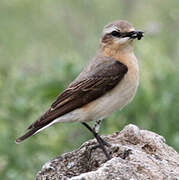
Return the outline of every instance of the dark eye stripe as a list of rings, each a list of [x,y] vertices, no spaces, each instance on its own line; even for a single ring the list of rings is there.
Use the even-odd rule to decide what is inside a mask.
[[[119,37],[121,36],[121,33],[118,31],[112,31],[111,34],[112,36]]]

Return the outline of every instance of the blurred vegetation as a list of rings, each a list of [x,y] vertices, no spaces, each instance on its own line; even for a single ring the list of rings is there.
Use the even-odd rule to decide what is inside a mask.
[[[53,158],[61,153],[69,151],[78,147],[85,141],[93,137],[84,127],[77,123],[58,124],[49,128],[19,145],[15,144],[14,141],[17,137],[23,134],[28,125],[38,118],[38,116],[46,110],[58,94],[72,81],[95,54],[99,44],[99,40],[103,26],[111,21],[119,19],[125,19],[131,22],[138,29],[145,31],[145,39],[136,42],[135,51],[140,63],[140,75],[141,77],[140,86],[134,101],[120,112],[115,113],[103,122],[101,130],[101,134],[112,133],[121,129],[128,123],[133,123],[142,128],[150,130],[160,134],[165,137],[168,144],[179,150],[179,57],[179,0],[168,1],[150,0],[114,0],[108,1],[102,0],[94,1],[80,0],[76,1],[68,0],[45,0],[41,1],[19,0],[1,0],[0,5],[0,119],[0,179],[17,180],[29,180],[34,179],[36,173],[46,161]]]

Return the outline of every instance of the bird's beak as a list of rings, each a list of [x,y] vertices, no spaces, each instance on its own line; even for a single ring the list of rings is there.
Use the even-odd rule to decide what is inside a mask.
[[[139,41],[144,35],[143,36],[144,32],[142,31],[132,31],[129,37],[135,39],[137,38]]]
[[[136,37],[139,41],[144,35],[143,36],[144,32],[142,31],[132,31],[130,32],[124,33],[122,37],[129,37],[133,39],[136,39]]]

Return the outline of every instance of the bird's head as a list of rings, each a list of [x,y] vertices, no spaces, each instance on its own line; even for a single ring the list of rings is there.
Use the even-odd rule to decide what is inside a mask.
[[[136,39],[140,40],[143,36],[143,33],[144,32],[135,30],[135,29],[131,24],[126,21],[115,21],[105,26],[102,34],[101,43],[101,47],[103,48],[107,48],[112,50],[113,49],[118,49],[125,48],[123,49],[129,48],[133,46],[133,42],[135,38]]]

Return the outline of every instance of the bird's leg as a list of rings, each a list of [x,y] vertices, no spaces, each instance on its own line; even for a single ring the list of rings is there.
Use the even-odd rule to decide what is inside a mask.
[[[99,131],[102,120],[96,120],[94,125],[93,129],[97,134]]]
[[[109,144],[102,139],[98,134],[98,133],[94,131],[95,130],[91,128],[88,124],[83,122],[82,124],[89,130],[92,132],[99,144],[100,145],[96,145],[96,147],[94,148],[96,148],[100,147],[103,151],[107,159],[110,160],[111,158],[109,154],[106,150],[105,145],[109,146]]]
[[[100,127],[102,120],[96,120],[94,126],[93,127],[93,131],[95,131],[98,135]],[[103,143],[105,145],[109,147],[112,146],[110,144],[105,141],[99,136],[99,137]],[[95,149],[95,148],[94,147],[94,149]]]

